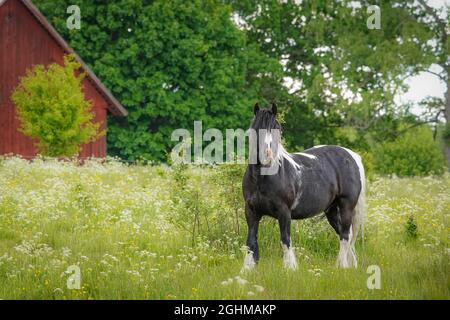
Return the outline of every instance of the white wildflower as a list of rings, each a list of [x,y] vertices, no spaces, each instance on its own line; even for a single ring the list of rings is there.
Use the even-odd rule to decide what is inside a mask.
[[[261,292],[265,291],[265,288],[259,285],[254,285],[255,288],[257,292]]]

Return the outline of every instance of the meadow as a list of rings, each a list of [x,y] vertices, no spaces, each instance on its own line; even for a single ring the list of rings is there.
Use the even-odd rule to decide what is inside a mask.
[[[319,217],[293,223],[292,238],[299,265],[298,271],[290,271],[283,268],[278,226],[272,218],[264,218],[260,227],[261,261],[253,272],[241,274],[246,230],[240,184],[244,166],[226,165],[215,167],[128,165],[113,159],[88,161],[81,166],[75,163],[41,159],[31,162],[18,158],[1,158],[0,163],[0,299],[450,299],[450,249],[449,245],[450,173],[440,177],[403,178],[374,176],[368,184],[368,210],[363,241],[357,241],[358,269],[336,269],[335,262],[338,251],[338,240],[326,220]],[[369,289],[367,268],[372,265],[379,266],[381,273],[381,289]],[[81,289],[67,288],[70,266],[79,266],[81,273]]]

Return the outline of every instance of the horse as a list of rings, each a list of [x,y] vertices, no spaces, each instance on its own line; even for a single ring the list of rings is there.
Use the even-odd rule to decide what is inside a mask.
[[[365,214],[365,173],[361,158],[358,154],[346,148],[334,145],[321,145],[296,153],[287,153],[281,142],[281,126],[277,118],[277,105],[273,103],[267,108],[260,108],[257,103],[254,107],[254,117],[251,123],[250,131],[258,132],[255,142],[250,141],[250,149],[258,154],[256,161],[249,161],[244,175],[242,184],[245,203],[245,213],[248,231],[243,271],[252,269],[259,260],[258,227],[262,217],[268,215],[278,220],[282,245],[284,266],[288,269],[297,269],[297,263],[290,236],[291,219],[305,219],[324,213],[328,221],[338,236],[340,246],[336,264],[342,268],[357,267],[355,244],[358,232],[363,225]],[[274,169],[274,173],[264,174],[264,170]]]

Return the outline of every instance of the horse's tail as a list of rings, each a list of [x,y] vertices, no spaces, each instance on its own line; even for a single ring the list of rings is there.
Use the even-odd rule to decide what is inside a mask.
[[[366,185],[365,172],[363,164],[361,158],[358,154],[354,153],[354,157],[356,162],[358,166],[361,182],[361,188],[357,203],[355,207],[355,214],[353,218],[352,225],[352,232],[351,245],[354,247],[359,231],[361,229],[362,243],[364,247],[364,224],[366,216]]]

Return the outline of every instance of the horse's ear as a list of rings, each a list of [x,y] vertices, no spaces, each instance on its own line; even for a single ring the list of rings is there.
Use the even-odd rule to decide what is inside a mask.
[[[277,113],[277,106],[275,102],[273,102],[272,105],[272,109],[271,110],[274,115],[278,114]]]
[[[260,109],[260,108],[258,103],[256,103],[254,107],[254,112],[255,116],[257,113]]]

